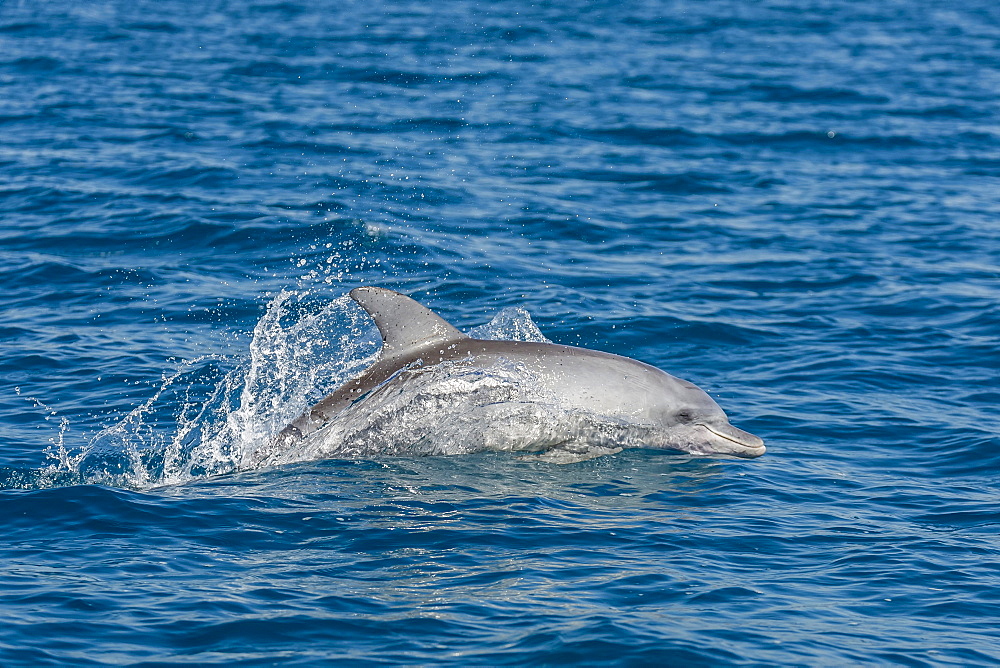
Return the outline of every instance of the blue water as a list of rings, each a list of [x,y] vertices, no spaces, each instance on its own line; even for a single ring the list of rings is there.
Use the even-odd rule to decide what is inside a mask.
[[[4,1],[0,15],[0,664],[19,665],[316,665],[336,662],[465,665],[996,665],[1000,660],[1000,11],[993,1],[867,2],[860,0],[532,3],[171,0]],[[537,326],[550,339],[639,358],[705,387],[740,427],[764,437],[769,453],[752,462],[638,449],[566,466],[520,461],[508,454],[311,461],[246,471],[239,459],[376,352],[375,328],[342,295],[363,283],[409,292],[463,329],[486,325],[509,337]]]

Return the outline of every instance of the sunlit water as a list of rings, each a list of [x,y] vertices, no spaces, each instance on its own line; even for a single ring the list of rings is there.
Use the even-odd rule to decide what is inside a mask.
[[[1000,661],[1000,417],[1000,14],[995,3],[731,2],[529,3],[64,2],[0,3],[0,529],[0,663],[6,665],[309,665],[342,661],[407,664],[994,665]],[[409,292],[462,329],[488,338],[548,339],[638,358],[706,388],[738,425],[766,439],[768,454],[749,462],[634,449],[565,467],[494,453],[420,457],[359,456],[329,459],[309,447],[260,463],[252,454],[292,419],[375,359],[378,332],[345,293],[363,283]],[[456,445],[479,423],[448,423],[429,437]],[[356,442],[370,445],[380,435],[358,430]]]

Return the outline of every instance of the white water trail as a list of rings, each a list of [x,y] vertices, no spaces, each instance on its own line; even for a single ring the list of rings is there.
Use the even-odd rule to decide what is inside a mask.
[[[56,485],[58,480],[132,488],[180,484],[199,478],[253,469],[252,454],[307,408],[368,367],[377,358],[380,338],[372,320],[346,294],[321,305],[305,291],[283,291],[272,298],[254,329],[246,356],[209,355],[190,360],[165,375],[155,393],[121,420],[97,433],[87,445],[71,453],[62,442],[65,425],[48,455],[55,461],[43,471]],[[468,332],[479,338],[548,342],[522,308],[506,308],[490,322]],[[284,462],[321,457],[321,453],[305,449],[282,458]]]

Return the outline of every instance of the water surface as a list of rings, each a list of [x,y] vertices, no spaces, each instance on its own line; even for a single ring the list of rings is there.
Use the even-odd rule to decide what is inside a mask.
[[[101,0],[84,4],[48,0],[0,4],[0,529],[0,652],[4,665],[309,665],[335,661],[417,664],[994,665],[1000,661],[1000,504],[1000,350],[1000,14],[994,2],[760,2],[425,3]],[[764,458],[742,462],[636,449],[567,467],[520,461],[502,453],[447,457],[317,461],[239,472],[238,457],[376,352],[375,328],[342,295],[363,283],[409,292],[464,330],[487,323],[508,306],[527,312],[493,324],[512,337],[534,322],[549,339],[639,358],[705,387],[739,425],[768,441]]]

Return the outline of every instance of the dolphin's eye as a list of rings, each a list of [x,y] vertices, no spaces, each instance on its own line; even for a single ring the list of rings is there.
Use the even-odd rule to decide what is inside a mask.
[[[688,423],[692,421],[693,417],[692,413],[686,410],[682,410],[676,414],[676,418],[678,422],[683,423]]]

